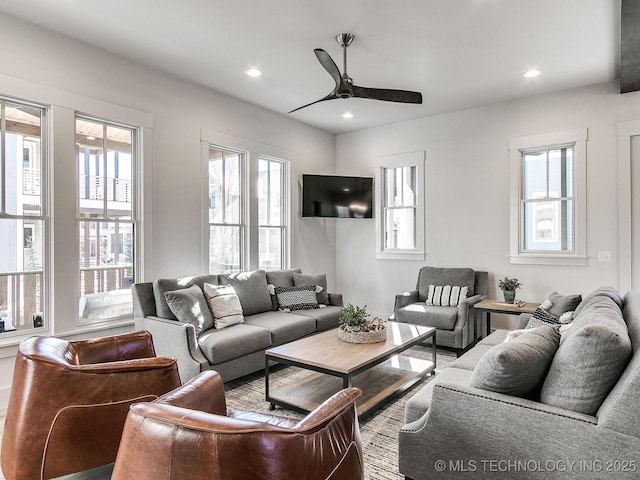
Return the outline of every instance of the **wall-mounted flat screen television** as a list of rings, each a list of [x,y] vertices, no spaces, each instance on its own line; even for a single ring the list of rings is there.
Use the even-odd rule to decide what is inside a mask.
[[[373,177],[361,177],[302,174],[302,217],[349,218],[372,218],[373,212]]]

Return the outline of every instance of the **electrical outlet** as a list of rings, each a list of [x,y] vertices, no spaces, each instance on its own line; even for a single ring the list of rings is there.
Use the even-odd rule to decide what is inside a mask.
[[[598,251],[597,254],[597,260],[598,262],[609,263],[611,262],[611,252],[609,251]]]

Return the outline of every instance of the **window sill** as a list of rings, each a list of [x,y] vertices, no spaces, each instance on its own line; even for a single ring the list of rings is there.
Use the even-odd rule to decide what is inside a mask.
[[[556,255],[534,254],[526,254],[524,255],[514,255],[510,256],[510,263],[520,265],[538,265],[561,266],[586,266],[588,258],[587,256],[573,255]]]
[[[421,261],[425,260],[426,254],[423,252],[409,251],[403,252],[397,251],[395,252],[376,252],[376,259],[381,260],[400,260]]]

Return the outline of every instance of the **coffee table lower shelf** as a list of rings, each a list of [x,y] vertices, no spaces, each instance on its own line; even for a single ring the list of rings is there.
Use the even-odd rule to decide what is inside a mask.
[[[356,403],[357,414],[361,418],[372,412],[383,402],[401,393],[412,386],[430,373],[435,374],[435,362],[401,355],[397,355],[353,377],[351,382],[354,387],[362,388],[363,394]],[[271,404],[272,409],[275,405],[306,413],[312,411],[332,395],[343,388],[344,378],[337,376],[320,373],[313,373],[291,384],[270,390],[267,399]]]

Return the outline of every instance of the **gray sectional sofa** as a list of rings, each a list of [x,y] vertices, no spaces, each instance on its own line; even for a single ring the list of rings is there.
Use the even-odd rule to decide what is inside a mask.
[[[630,291],[623,298],[611,287],[602,287],[589,294],[576,309],[571,327],[563,333],[539,389],[524,398],[470,386],[474,369],[494,345],[502,344],[509,332],[498,329],[457,360],[411,398],[406,404],[405,424],[399,433],[399,468],[401,473],[414,480],[439,478],[448,479],[486,478],[523,479],[575,479],[638,478],[640,474],[640,310],[640,291]],[[522,314],[516,329],[524,328],[530,318]]]
[[[311,279],[324,284],[323,298],[318,293],[318,301],[327,305],[323,308],[299,310],[289,312],[279,311],[276,299],[270,292],[269,285],[284,287],[294,287],[294,275],[302,275],[299,269],[266,272],[262,270],[235,274],[207,275],[174,279],[160,279],[153,282],[137,283],[132,286],[133,305],[136,329],[149,331],[152,335],[157,355],[176,358],[181,379],[185,382],[204,370],[215,369],[226,382],[264,368],[264,351],[271,347],[278,346],[317,332],[337,327],[343,295],[326,292],[326,277],[319,276]],[[205,283],[216,285],[233,285],[242,306],[244,322],[220,329],[210,328],[200,333],[194,322],[179,322],[167,303],[165,293],[189,288],[195,285],[203,289]]]

